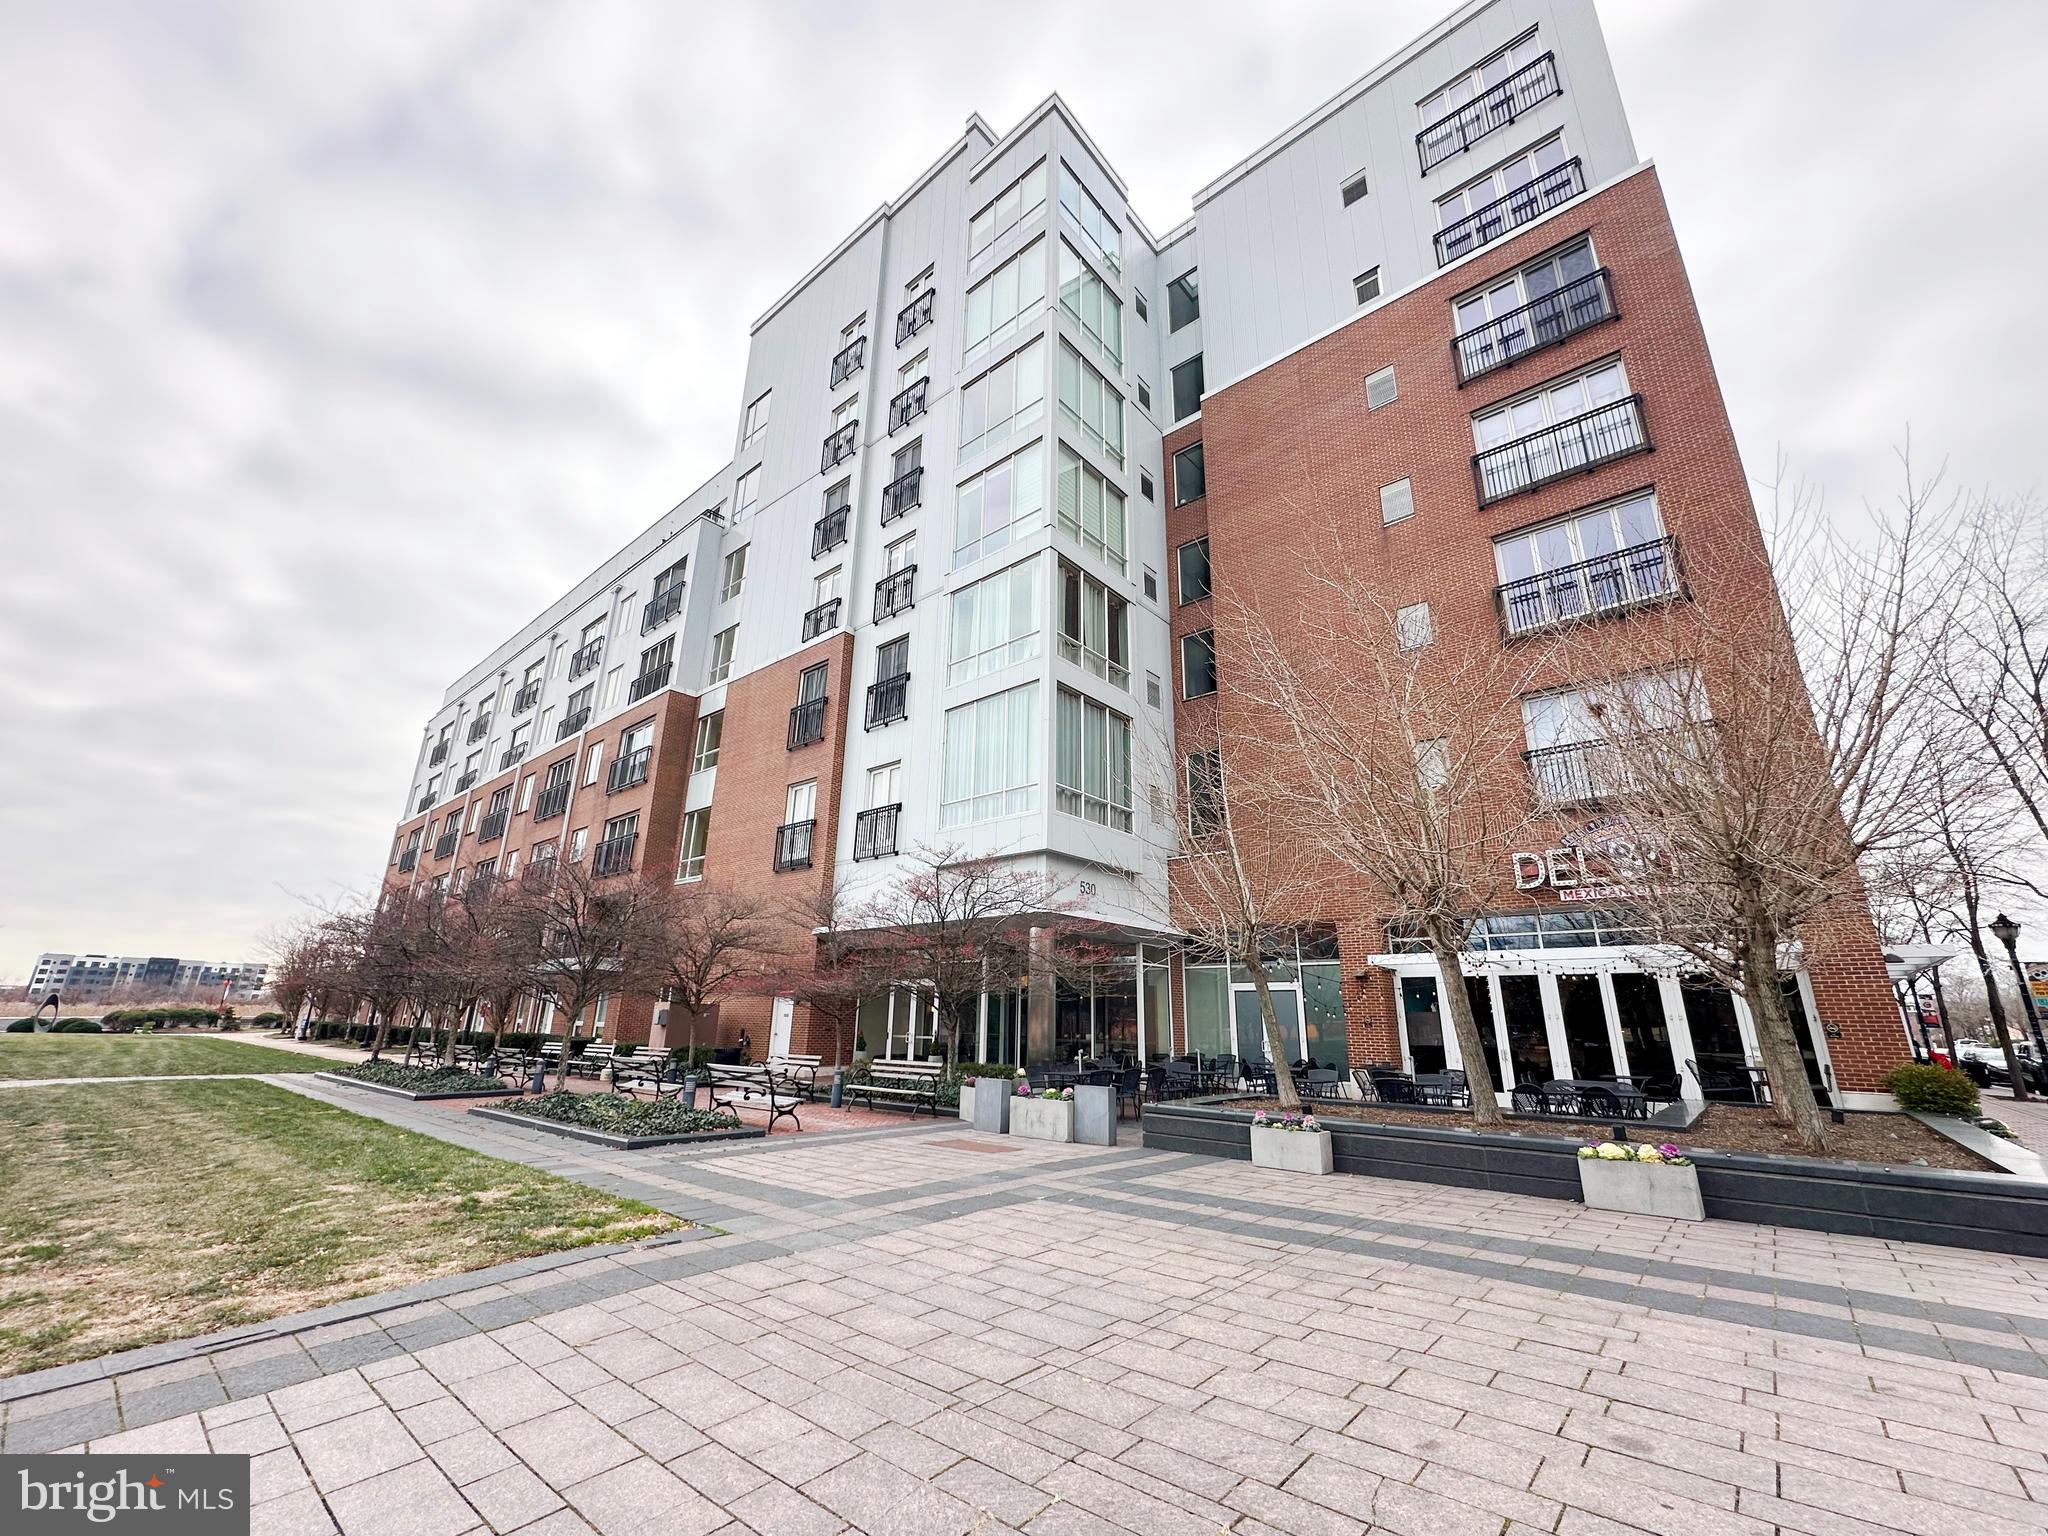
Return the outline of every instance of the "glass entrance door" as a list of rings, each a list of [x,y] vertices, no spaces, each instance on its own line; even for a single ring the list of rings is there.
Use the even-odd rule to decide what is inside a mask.
[[[1555,1078],[1542,1000],[1540,979],[1535,975],[1507,974],[1499,977],[1503,1021],[1513,1078],[1512,1086],[1526,1084],[1540,1085]]]
[[[1678,1097],[1680,1085],[1671,1040],[1670,1023],[1666,1015],[1661,988],[1656,978],[1639,972],[1617,972],[1611,977],[1620,1034],[1630,1074],[1642,1080],[1638,1083],[1653,1097]]]
[[[1257,989],[1249,984],[1233,987],[1233,1016],[1236,1053],[1243,1063],[1256,1064],[1269,1058],[1262,1014]],[[1289,1062],[1300,1059],[1301,1041],[1301,1011],[1299,990],[1293,986],[1271,985],[1269,989],[1280,1037],[1289,1053]]]
[[[1447,1069],[1448,1061],[1439,998],[1437,979],[1433,976],[1405,976],[1401,978],[1402,1009],[1410,1062],[1414,1073],[1441,1073]]]
[[[1560,1015],[1574,1079],[1612,1078],[1617,1070],[1608,1030],[1606,1009],[1597,974],[1569,973],[1557,976]]]

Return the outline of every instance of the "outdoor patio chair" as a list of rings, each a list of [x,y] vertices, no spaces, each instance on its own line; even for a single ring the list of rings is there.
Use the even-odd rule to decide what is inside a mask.
[[[1540,1087],[1533,1083],[1517,1083],[1510,1092],[1513,1109],[1518,1113],[1529,1114],[1544,1114],[1549,1113],[1545,1095]]]
[[[1118,1119],[1122,1117],[1123,1106],[1126,1101],[1130,1103],[1134,1118],[1141,1114],[1141,1087],[1144,1076],[1142,1068],[1132,1066],[1124,1069],[1118,1077],[1117,1110]]]
[[[1368,1103],[1378,1102],[1380,1098],[1373,1077],[1367,1069],[1355,1068],[1351,1070],[1352,1079],[1359,1092],[1361,1100]]]
[[[1310,1067],[1306,1070],[1302,1090],[1303,1096],[1320,1100],[1334,1100],[1341,1097],[1341,1076],[1336,1070]]]

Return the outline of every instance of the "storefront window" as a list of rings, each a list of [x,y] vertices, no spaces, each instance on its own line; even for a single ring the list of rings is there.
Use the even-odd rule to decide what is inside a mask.
[[[1225,968],[1212,966],[1187,966],[1184,973],[1187,1047],[1190,1052],[1205,1057],[1230,1053],[1230,1027],[1227,1020],[1229,988]]]
[[[1746,1059],[1733,999],[1726,988],[1704,977],[1688,977],[1683,984],[1682,993],[1699,1076],[1727,1074],[1747,1082]],[[1738,1094],[1753,1101],[1753,1090],[1743,1086]],[[1722,1096],[1735,1096],[1738,1091],[1731,1086]]]
[[[1679,1084],[1660,987],[1656,978],[1637,972],[1617,972],[1612,976],[1619,1027],[1631,1074],[1649,1076],[1646,1088],[1676,1098]]]
[[[1345,1071],[1349,1065],[1348,1031],[1341,993],[1341,966],[1329,963],[1309,963],[1300,967],[1307,1039],[1306,1056],[1312,1065]]]
[[[1447,1058],[1439,1003],[1437,979],[1431,976],[1408,976],[1401,979],[1402,1002],[1412,1069],[1417,1073],[1435,1074],[1447,1070]]]
[[[1611,1078],[1615,1071],[1614,1057],[1606,1026],[1606,1014],[1597,976],[1590,974],[1561,974],[1557,979],[1560,1011],[1573,1078]]]
[[[1144,1022],[1144,1056],[1149,1061],[1172,1056],[1170,969],[1162,949],[1143,950],[1142,1003]]]
[[[1499,980],[1510,1059],[1515,1084],[1541,1084],[1554,1079],[1547,1032],[1544,1020],[1540,979],[1534,975],[1502,975]]]
[[[1508,1085],[1503,1083],[1493,1012],[1491,990],[1485,977],[1468,977],[1464,980],[1476,1027],[1482,1042],[1490,1081],[1496,1093],[1503,1092]]]

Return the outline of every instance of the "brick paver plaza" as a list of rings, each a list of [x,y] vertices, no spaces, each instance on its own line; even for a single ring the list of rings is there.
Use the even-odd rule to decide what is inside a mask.
[[[872,1532],[1414,1533],[1419,1536],[1810,1533],[2005,1536],[2048,1529],[2048,1262],[1716,1222],[1688,1225],[1590,1212],[1575,1205],[1344,1176],[1314,1180],[1177,1155],[979,1138],[952,1122],[665,1153],[612,1154],[415,1105],[350,1106],[641,1197],[722,1229],[717,1235],[464,1277],[427,1298],[365,1303],[343,1321],[290,1320],[223,1347],[166,1346],[111,1379],[74,1367],[75,1381],[7,1404],[4,1448],[252,1452],[256,1532],[399,1536]]]

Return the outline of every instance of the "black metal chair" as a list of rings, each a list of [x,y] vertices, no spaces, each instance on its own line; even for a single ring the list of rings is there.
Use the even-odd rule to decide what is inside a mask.
[[[1303,1097],[1326,1101],[1341,1099],[1341,1076],[1336,1070],[1310,1067],[1303,1075],[1301,1090]]]
[[[1143,1069],[1134,1065],[1122,1070],[1117,1079],[1117,1116],[1121,1120],[1125,1101],[1130,1103],[1134,1117],[1141,1115],[1141,1093],[1144,1076]]]
[[[1548,1113],[1566,1116],[1574,1116],[1582,1113],[1581,1097],[1577,1086],[1567,1080],[1551,1080],[1543,1083],[1542,1088]]]
[[[1511,1101],[1516,1113],[1541,1115],[1549,1113],[1544,1092],[1537,1084],[1524,1082],[1515,1084],[1511,1091]]]
[[[1374,1075],[1373,1082],[1380,1102],[1395,1105],[1420,1105],[1423,1101],[1415,1081],[1402,1074],[1388,1075]]]
[[[1365,1068],[1355,1068],[1351,1070],[1351,1078],[1357,1088],[1362,1102],[1371,1103],[1381,1101],[1373,1075]]]

